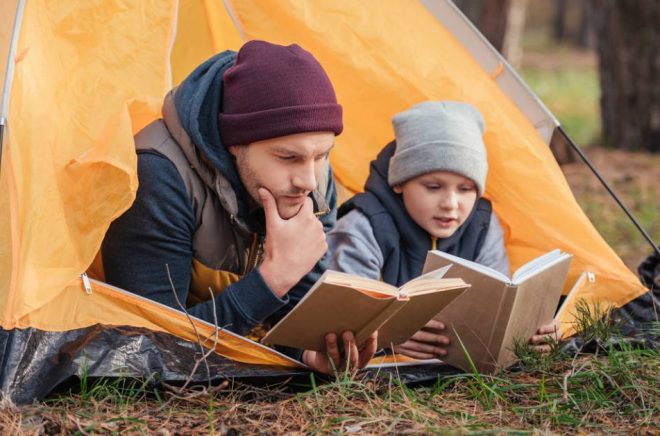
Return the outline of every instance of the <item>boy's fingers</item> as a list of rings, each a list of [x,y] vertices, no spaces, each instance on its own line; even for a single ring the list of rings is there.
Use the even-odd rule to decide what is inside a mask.
[[[544,334],[540,334],[538,335],[534,335],[530,338],[529,342],[534,345],[539,344],[546,344],[551,341],[553,340],[553,339],[552,335]]]
[[[445,329],[445,324],[439,321],[435,320],[430,320],[424,327],[424,329],[440,330],[441,331]]]
[[[405,349],[410,350],[421,353],[430,354],[436,356],[443,356],[447,354],[447,351],[443,348],[436,345],[431,344],[423,342],[419,342],[414,340],[410,340],[400,345]]]
[[[276,201],[272,195],[267,189],[263,188],[259,188],[258,193],[260,197],[264,211],[266,220],[266,225],[268,226],[273,224],[281,219],[277,207]]]
[[[398,346],[393,350],[397,353],[410,357],[417,359],[432,359],[436,357],[435,355],[427,353],[420,352],[406,348],[401,346]]]
[[[551,348],[550,345],[537,345],[532,348],[542,354],[547,354],[551,352]]]
[[[449,338],[443,335],[422,330],[420,330],[413,335],[410,340],[426,343],[444,346],[449,344]]]

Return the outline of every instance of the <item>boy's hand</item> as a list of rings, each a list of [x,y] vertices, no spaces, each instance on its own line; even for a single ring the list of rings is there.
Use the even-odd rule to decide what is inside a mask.
[[[430,359],[442,357],[447,355],[446,347],[450,342],[449,338],[441,334],[445,329],[445,325],[441,322],[435,320],[431,320],[419,331],[412,336],[409,340],[401,344],[393,346],[393,352],[417,359]]]
[[[326,336],[326,352],[320,352],[309,350],[305,350],[302,357],[302,361],[314,371],[326,374],[333,374],[336,370],[338,373],[346,370],[350,371],[362,368],[369,362],[374,355],[377,349],[377,332],[374,332],[358,350],[354,335],[351,331],[345,331],[342,335],[344,355],[340,353],[336,333],[328,333]]]
[[[542,353],[549,353],[552,348],[551,344],[555,343],[562,339],[559,330],[559,325],[555,322],[541,326],[537,331],[537,333],[529,338],[529,342],[533,347],[536,350]]]
[[[259,269],[261,275],[270,288],[278,297],[282,297],[310,271],[327,250],[327,245],[322,223],[313,213],[313,204],[311,198],[306,198],[299,212],[292,218],[285,220],[280,217],[275,199],[267,189],[259,187],[259,193],[265,213],[266,226],[265,258]]]

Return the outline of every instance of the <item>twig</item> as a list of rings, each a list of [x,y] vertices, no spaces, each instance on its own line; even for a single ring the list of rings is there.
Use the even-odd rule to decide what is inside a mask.
[[[169,264],[165,264],[168,279],[177,304],[180,310],[184,313],[192,327],[197,339],[197,342],[200,347],[200,353],[204,354],[204,350],[199,333],[194,322],[184,306],[179,299],[170,273]],[[207,373],[208,378],[210,379],[210,369],[207,362],[205,362]],[[215,306],[214,308],[214,317],[215,315]],[[215,326],[217,329],[217,324]]]
[[[156,412],[162,411],[167,407],[175,400],[188,400],[208,393],[211,386],[211,373],[207,358],[215,352],[219,339],[219,331],[216,308],[215,299],[211,287],[208,288],[212,305],[214,333],[214,341],[212,346],[204,353],[204,344],[208,338],[203,341],[192,318],[187,311],[179,299],[171,276],[168,263],[166,265],[167,275],[178,306],[183,313],[185,314],[195,333],[202,356],[196,360],[190,373],[183,385],[179,388],[162,383],[173,391],[170,398],[159,407]],[[208,384],[208,389],[205,387],[198,391],[186,395],[182,395],[192,380],[199,366],[203,362],[206,368]],[[226,382],[222,384],[226,387]]]

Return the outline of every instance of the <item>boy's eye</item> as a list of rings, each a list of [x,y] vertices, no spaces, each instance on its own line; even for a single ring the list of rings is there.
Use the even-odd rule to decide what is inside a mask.
[[[441,188],[441,186],[436,184],[429,184],[425,185],[425,188],[429,190],[436,190]]]
[[[470,185],[464,185],[459,187],[459,189],[463,192],[471,192],[477,189],[474,186]]]

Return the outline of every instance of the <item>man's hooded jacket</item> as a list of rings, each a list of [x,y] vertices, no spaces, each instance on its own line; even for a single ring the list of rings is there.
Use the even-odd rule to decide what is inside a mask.
[[[166,96],[163,107],[163,119],[152,122],[136,135],[139,187],[132,207],[112,224],[102,245],[102,257],[106,281],[110,283],[172,307],[187,305],[189,314],[213,323],[213,303],[215,303],[218,326],[245,335],[259,323],[272,324],[288,312],[323,273],[326,257],[283,298],[277,297],[265,283],[257,268],[262,261],[265,224],[263,209],[257,206],[245,189],[239,178],[233,157],[222,143],[218,120],[222,98],[222,74],[235,63],[236,53],[227,51],[217,55],[198,67],[181,85]],[[319,182],[319,189],[311,194],[315,209],[327,231],[333,227],[336,216],[336,193],[329,165],[328,174]],[[214,302],[210,300],[209,288],[215,293]]]

